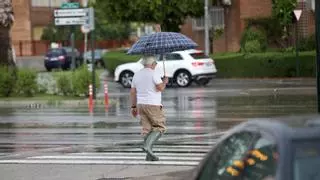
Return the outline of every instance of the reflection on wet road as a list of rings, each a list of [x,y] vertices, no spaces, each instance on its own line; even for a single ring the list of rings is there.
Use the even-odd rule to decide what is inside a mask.
[[[131,117],[129,113],[130,102],[127,89],[123,89],[117,85],[110,83],[110,99],[113,103],[106,112],[103,105],[97,106],[93,114],[89,114],[86,106],[80,106],[70,107],[45,105],[35,109],[22,107],[0,107],[0,163],[40,163],[115,164],[145,164],[149,162],[144,161],[144,155],[139,148],[141,141],[139,121]],[[220,80],[208,87],[202,88],[194,87],[182,89],[169,88],[163,95],[163,101],[167,118],[168,130],[166,134],[156,146],[155,150],[162,160],[158,162],[150,162],[155,164],[182,165],[196,165],[204,154],[210,149],[223,130],[249,118],[258,118],[275,117],[291,115],[302,115],[316,113],[316,98],[314,81],[279,81],[275,80],[257,81],[236,81]]]

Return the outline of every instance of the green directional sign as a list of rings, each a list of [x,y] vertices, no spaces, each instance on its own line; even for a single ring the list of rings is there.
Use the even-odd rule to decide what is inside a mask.
[[[62,3],[61,8],[64,9],[75,9],[80,7],[80,3],[76,2],[71,2],[67,3]]]

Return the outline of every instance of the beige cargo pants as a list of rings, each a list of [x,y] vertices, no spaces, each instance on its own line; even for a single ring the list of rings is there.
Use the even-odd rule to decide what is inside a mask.
[[[166,125],[165,127],[166,121],[166,117],[165,119],[163,108],[162,106],[152,105],[147,105],[141,104],[139,105],[138,106],[138,110],[140,117],[140,123],[142,127],[142,134],[143,136],[147,134],[151,131],[159,131],[163,134],[166,130]]]

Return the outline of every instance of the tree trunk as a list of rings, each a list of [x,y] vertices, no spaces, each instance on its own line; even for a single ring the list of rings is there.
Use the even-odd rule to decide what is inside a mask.
[[[0,26],[0,58],[0,65],[3,66],[9,65],[9,52],[8,52],[10,45],[9,31],[10,31],[8,27],[6,27]]]
[[[13,58],[11,41],[10,34],[10,30],[12,26],[14,19],[13,13],[12,2],[11,0],[0,0],[0,49],[0,66],[2,66],[15,67],[15,63]]]

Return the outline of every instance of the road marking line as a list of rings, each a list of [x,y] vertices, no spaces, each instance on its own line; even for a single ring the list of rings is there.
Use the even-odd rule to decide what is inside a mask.
[[[146,155],[142,156],[73,156],[63,155],[59,155],[57,156],[40,156],[28,157],[28,159],[48,160],[102,160],[100,161],[107,160],[144,160]],[[175,156],[170,157],[162,156],[158,156],[161,160],[178,161],[199,161],[203,158],[201,157],[173,157]]]
[[[199,162],[187,161],[138,161],[118,161],[110,160],[106,161],[90,160],[32,160],[26,159],[28,160],[0,160],[0,164],[69,164],[96,165],[102,164],[122,165],[167,165],[186,166],[195,166],[199,164]]]
[[[144,152],[130,153],[115,152],[109,153],[102,153],[86,152],[82,152],[80,153],[72,153],[69,155],[86,156],[120,156],[145,156],[146,154]],[[167,156],[184,157],[190,157],[188,156],[195,157],[202,157],[207,153],[154,153],[158,156]]]

